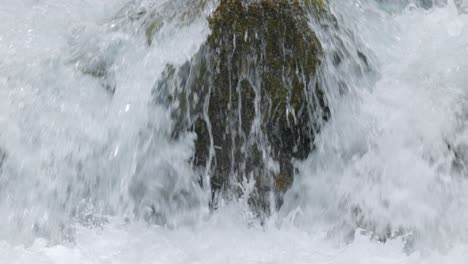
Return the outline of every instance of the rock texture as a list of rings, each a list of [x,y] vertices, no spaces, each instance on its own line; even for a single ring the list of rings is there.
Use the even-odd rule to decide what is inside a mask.
[[[292,184],[294,172],[293,161],[305,159],[313,147],[313,141],[321,123],[330,116],[323,90],[315,79],[322,52],[320,43],[308,24],[307,14],[319,14],[324,11],[323,1],[273,0],[248,1],[236,0],[223,0],[209,19],[211,33],[207,41],[190,61],[178,68],[168,65],[154,91],[155,102],[167,105],[172,111],[175,122],[173,137],[188,130],[194,131],[197,135],[195,145],[194,166],[208,168],[212,192],[236,193],[235,183],[244,178],[256,179],[256,191],[251,195],[250,204],[259,211],[267,212],[271,205],[269,200],[273,189],[279,206],[282,194]]]

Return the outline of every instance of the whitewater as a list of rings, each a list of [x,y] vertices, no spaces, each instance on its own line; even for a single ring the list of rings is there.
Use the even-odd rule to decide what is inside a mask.
[[[247,179],[239,184],[245,195],[237,199],[222,201],[214,212],[208,207],[209,191],[193,183],[196,174],[187,162],[193,154],[193,134],[172,141],[167,135],[172,121],[167,110],[151,103],[152,90],[167,63],[180,65],[195,54],[209,34],[207,18],[215,7],[215,0],[200,10],[189,6],[194,13],[182,23],[176,14],[185,1],[157,0],[134,1],[124,0],[0,0],[0,263],[362,263],[468,263],[468,18],[452,0],[446,5],[423,8],[411,1],[330,0],[331,9],[345,27],[339,33],[346,48],[357,48],[366,54],[370,70],[364,73],[355,70],[352,63],[335,68],[330,60],[321,76],[331,87],[344,80],[347,84],[345,93],[330,88],[327,94],[332,114],[316,140],[316,147],[307,160],[297,163],[298,173],[281,209],[260,223],[250,210],[246,199],[255,184]],[[154,188],[152,199],[170,216],[164,224],[154,224],[132,215],[138,205],[130,190],[135,182]],[[138,19],[143,8],[159,11],[167,20],[150,45]],[[161,190],[174,193],[189,190],[182,210],[167,202]],[[315,24],[311,22],[326,51],[336,49],[334,41]],[[98,78],[86,73],[105,66],[107,76]],[[357,227],[351,218],[362,221]]]

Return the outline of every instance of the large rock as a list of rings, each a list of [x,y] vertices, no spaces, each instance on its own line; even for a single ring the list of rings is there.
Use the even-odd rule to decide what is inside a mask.
[[[274,0],[248,1],[236,0],[223,0],[209,19],[211,34],[206,42],[191,60],[179,68],[169,65],[154,90],[155,101],[170,106],[175,120],[174,137],[187,130],[196,132],[194,166],[208,168],[211,187],[214,193],[221,190],[236,193],[235,184],[243,178],[255,179],[257,188],[250,201],[252,206],[264,212],[269,210],[270,191],[274,189],[279,202],[282,193],[292,184],[294,172],[293,161],[305,159],[313,147],[313,141],[321,123],[328,118],[329,112],[323,91],[316,79],[317,70],[320,65],[321,45],[308,24],[307,14],[321,15],[325,8],[322,1]]]

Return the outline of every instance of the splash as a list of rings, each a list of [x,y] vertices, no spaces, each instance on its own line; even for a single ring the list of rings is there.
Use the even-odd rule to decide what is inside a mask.
[[[380,77],[371,86],[351,86],[352,92],[338,99],[332,112],[333,121],[328,124],[320,135],[317,151],[301,166],[301,174],[289,195],[291,208],[295,208],[299,202],[303,215],[297,219],[302,225],[311,226],[310,219],[315,219],[325,225],[334,223],[333,233],[362,227],[381,239],[406,234],[422,243],[435,244],[443,247],[457,239],[466,240],[466,230],[460,220],[466,218],[465,209],[467,188],[463,140],[466,136],[466,89],[464,85],[465,51],[465,16],[459,16],[454,5],[429,10],[408,8],[398,15],[391,15],[376,8],[375,3],[347,4],[347,13],[341,13],[341,17],[353,16],[362,18],[354,24],[355,32],[359,32],[363,42],[370,46],[376,55]],[[338,13],[344,9],[340,6],[337,1],[335,9]]]
[[[310,24],[321,43],[325,53],[318,77],[323,85],[331,116],[315,139],[315,148],[306,160],[295,164],[298,172],[279,212],[271,216],[260,225],[248,205],[248,195],[252,193],[253,181],[238,182],[243,195],[233,200],[220,200],[217,211],[209,212],[210,189],[199,184],[199,174],[189,164],[195,150],[195,134],[187,133],[176,139],[170,136],[174,121],[166,108],[153,105],[152,92],[167,64],[180,66],[195,55],[210,34],[207,20],[217,3],[213,1],[61,1],[7,1],[0,8],[0,57],[4,58],[0,63],[0,238],[0,260],[11,263],[57,263],[69,260],[81,263],[188,262],[279,263],[342,262],[405,263],[463,263],[466,259],[468,200],[467,172],[468,152],[466,71],[468,20],[459,1],[423,6],[417,1],[334,0],[329,3],[336,20],[320,21],[310,18]]]

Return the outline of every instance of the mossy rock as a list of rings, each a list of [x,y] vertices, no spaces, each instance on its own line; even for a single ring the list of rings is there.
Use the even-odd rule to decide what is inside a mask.
[[[322,55],[321,45],[308,23],[308,14],[318,14],[326,10],[322,0],[263,0],[257,1],[223,0],[209,19],[210,35],[207,41],[190,61],[178,68],[169,65],[154,90],[156,101],[170,106],[175,122],[174,137],[188,129],[196,132],[194,166],[210,166],[212,191],[230,190],[235,192],[234,182],[239,182],[244,176],[256,179],[258,188],[250,203],[260,211],[268,211],[269,205],[268,199],[270,191],[275,190],[279,197],[287,190],[293,181],[294,169],[292,161],[305,159],[313,147],[313,140],[323,121],[328,119],[329,113],[323,90],[315,79]]]

